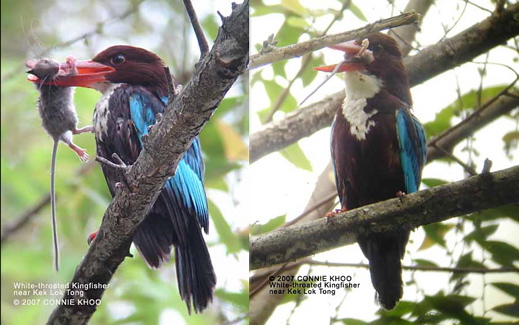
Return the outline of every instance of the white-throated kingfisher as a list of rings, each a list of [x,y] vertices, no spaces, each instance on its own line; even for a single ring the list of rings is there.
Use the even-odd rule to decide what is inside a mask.
[[[426,160],[426,138],[421,123],[411,114],[412,100],[407,75],[403,65],[401,52],[395,40],[389,36],[381,33],[371,34],[364,42],[356,41],[339,44],[330,48],[345,51],[345,59],[338,65],[316,68],[317,70],[330,72],[333,70],[345,73],[346,96],[336,115],[332,126],[331,141],[331,152],[337,190],[342,210],[349,210],[417,191],[421,180],[421,172]],[[357,239],[363,253],[369,261],[372,284],[377,292],[376,298],[382,307],[389,310],[394,308],[403,295],[402,268],[401,263],[410,234],[410,230],[404,226],[399,230],[359,235]]]
[[[98,155],[114,162],[112,154],[116,153],[126,165],[134,164],[143,146],[142,137],[148,133],[148,128],[156,122],[156,114],[163,113],[168,101],[168,82],[163,61],[155,54],[145,49],[129,46],[117,45],[98,53],[91,61],[77,61],[77,74],[62,78],[54,82],[59,86],[78,86],[96,89],[103,94],[96,106],[93,120]],[[202,234],[202,228],[207,234],[209,225],[208,205],[203,181],[204,169],[199,139],[195,138],[192,144],[180,161],[175,174],[166,183],[148,215],[136,231],[133,241],[138,250],[151,268],[159,268],[164,261],[169,260],[172,246],[175,252],[177,277],[181,297],[187,305],[190,312],[193,307],[196,313],[204,310],[212,299],[216,278],[208,250]],[[121,181],[113,170],[103,165],[102,169],[112,196],[114,196],[116,183]]]

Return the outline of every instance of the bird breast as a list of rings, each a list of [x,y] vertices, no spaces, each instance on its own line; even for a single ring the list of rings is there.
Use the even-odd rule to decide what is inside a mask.
[[[375,108],[366,109],[367,103],[367,99],[374,97],[379,92],[382,87],[382,81],[375,76],[364,74],[357,71],[345,73],[346,95],[342,105],[342,113],[345,118],[350,124],[350,133],[360,141],[365,140],[370,128],[377,124],[370,118],[378,112]]]
[[[95,128],[96,138],[102,141],[104,136],[108,133],[108,127],[107,125],[110,112],[109,108],[110,98],[116,89],[123,85],[121,84],[113,84],[106,88],[101,99],[97,102],[96,107],[94,114],[93,123]]]

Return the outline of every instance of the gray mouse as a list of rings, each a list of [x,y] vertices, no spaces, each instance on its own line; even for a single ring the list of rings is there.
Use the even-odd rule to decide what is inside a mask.
[[[57,150],[59,141],[66,143],[79,157],[83,161],[88,161],[88,156],[85,149],[83,149],[74,144],[72,140],[73,134],[77,134],[87,132],[93,132],[93,126],[87,126],[77,130],[78,120],[73,100],[74,92],[74,87],[63,87],[52,85],[52,81],[61,76],[65,76],[77,74],[76,63],[76,59],[73,56],[67,57],[66,64],[61,64],[51,59],[29,60],[24,63],[30,70],[27,72],[36,76],[46,83],[35,83],[36,87],[40,93],[37,105],[42,121],[42,126],[53,139],[54,141],[51,160],[51,205],[53,236],[54,267],[57,272],[59,269],[59,249],[57,233],[56,205],[55,200],[55,173]]]

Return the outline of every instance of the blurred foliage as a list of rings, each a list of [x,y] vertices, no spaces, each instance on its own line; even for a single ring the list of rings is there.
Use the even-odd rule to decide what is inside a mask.
[[[43,2],[2,0],[2,46],[1,175],[2,228],[17,220],[49,192],[51,139],[42,128],[36,107],[38,93],[27,80],[23,60],[48,55],[60,61],[72,53],[80,59],[87,59],[110,45],[127,44],[144,47],[158,54],[171,68],[180,83],[187,83],[199,56],[198,46],[181,0],[134,0],[70,2],[56,0]],[[214,324],[242,319],[245,324],[248,305],[248,236],[241,230],[248,225],[235,210],[242,199],[234,193],[248,160],[247,139],[248,133],[248,89],[240,79],[231,90],[200,136],[206,165],[206,185],[210,202],[211,227],[215,230],[206,238],[216,271],[218,280],[213,304],[201,315],[189,315],[178,293],[173,260],[159,270],[149,270],[137,252],[132,248],[133,259],[128,259],[120,266],[90,323],[95,324],[163,324],[167,319],[186,324]],[[56,181],[59,239],[61,246],[61,270],[56,274],[52,268],[50,206],[47,205],[18,230],[2,241],[1,271],[2,277],[2,324],[39,324],[48,318],[54,307],[42,304],[45,298],[58,299],[62,296],[15,296],[14,283],[68,283],[87,249],[86,237],[99,226],[105,210],[111,199],[102,174],[96,162],[81,163],[73,152],[61,143],[58,151]],[[222,9],[212,2],[194,4],[211,45],[221,21],[216,12],[231,13],[230,0]],[[99,94],[89,89],[77,89],[75,100],[81,126],[89,124]],[[91,133],[75,136],[77,145],[88,150],[91,158],[95,157],[95,141]],[[42,299],[37,306],[12,305],[15,298]],[[222,265],[233,266],[237,279],[221,273]]]
[[[380,310],[376,315],[366,315],[365,319],[341,318],[353,307],[343,300],[339,302],[335,310],[337,316],[329,315],[330,324],[509,324],[519,321],[519,287],[512,277],[501,276],[505,281],[489,283],[484,275],[461,272],[446,273],[448,278],[446,283],[437,283],[435,292],[424,291],[414,278],[414,274],[421,271],[412,271],[412,280],[404,285],[408,291],[416,290],[418,298],[414,301],[401,301],[393,311]],[[496,233],[519,222],[519,205],[509,205],[468,215],[464,218],[453,219],[443,223],[432,224],[419,228],[424,232],[423,239],[419,239],[417,252],[407,252],[406,256],[415,265],[432,268],[443,266],[446,258],[449,266],[462,269],[471,268],[482,270],[519,266],[519,251],[516,239],[497,237]],[[270,122],[275,114],[275,120],[281,120],[289,113],[298,108],[298,101],[302,100],[301,87],[292,87],[293,84],[302,84],[305,92],[314,89],[317,74],[311,67],[324,64],[321,51],[313,52],[306,66],[304,59],[296,59],[279,62],[251,71],[251,85],[266,93],[270,104],[254,113],[262,124]],[[366,17],[360,8],[361,1],[338,1],[333,9],[314,10],[307,8],[297,0],[282,0],[278,2],[254,0],[251,14],[253,27],[255,17],[275,17],[282,15],[286,18],[268,43],[277,47],[287,46],[322,35],[324,31],[316,29],[313,24],[317,18],[328,17],[330,26],[335,23],[347,25],[346,15],[354,16],[361,21],[372,22],[387,16]],[[472,65],[474,74],[478,76],[467,91],[467,85],[459,86],[456,99],[445,107],[438,107],[434,119],[424,124],[428,138],[432,138],[451,128],[482,107],[508,86],[517,87],[515,79],[503,76],[497,84],[489,84],[485,78],[499,66],[514,70],[515,62],[494,62],[485,57],[491,64],[484,63],[485,70],[480,70],[476,65]],[[312,298],[302,294],[286,296],[282,303],[292,302],[292,306],[283,308],[268,321],[270,325],[288,316],[287,324],[299,313],[310,316],[306,307],[312,304]],[[519,140],[519,110],[515,110],[497,120],[513,119],[515,127],[504,131],[502,146],[505,154],[510,158],[516,157]],[[298,142],[274,154],[284,158],[302,171],[312,171],[310,151],[304,152]],[[423,180],[423,187],[433,187],[448,183],[452,173],[461,169],[452,159],[443,159],[433,164],[441,164],[445,172]],[[268,221],[251,226],[251,232],[255,235],[270,231],[285,223],[286,216],[277,214]],[[477,134],[458,145],[469,158],[468,165],[478,169],[471,157],[481,156],[486,148],[474,146],[473,139]],[[494,297],[487,292],[489,287],[494,287],[512,298],[512,303],[495,306]],[[406,3],[389,1],[385,6],[392,6],[395,15],[403,9]],[[449,24],[456,25],[465,12],[459,0],[455,20]],[[442,22],[446,37],[454,36],[453,26]],[[258,52],[265,48],[265,41],[254,40],[253,47]],[[327,274],[328,270],[310,266],[310,270],[316,275]],[[478,296],[471,296],[475,289],[468,287],[475,282],[482,282],[482,289],[476,289]],[[507,49],[517,52],[517,42],[509,42]],[[428,21],[430,28],[435,29],[441,23]],[[335,9],[345,4],[350,4],[342,13]],[[424,46],[418,41],[412,43],[420,51]],[[445,257],[441,262],[433,258],[438,255]],[[507,316],[506,321],[498,322],[499,316]],[[492,5],[487,3],[488,13],[493,11]],[[371,3],[363,8],[383,5]],[[438,11],[442,10],[439,4],[434,4]],[[307,305],[300,303],[308,299]],[[335,307],[335,301],[328,304]],[[314,299],[327,299],[322,296]],[[425,33],[427,27],[421,26]],[[291,191],[289,183],[287,192]],[[439,97],[445,96],[438,92]]]

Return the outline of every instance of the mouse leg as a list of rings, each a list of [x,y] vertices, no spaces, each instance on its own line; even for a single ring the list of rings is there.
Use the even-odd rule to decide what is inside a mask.
[[[92,133],[94,132],[94,128],[93,125],[89,125],[79,129],[73,129],[72,132],[74,134],[79,134],[87,132],[91,132]]]
[[[74,132],[68,131],[67,131],[60,137],[60,141],[61,140],[65,143],[73,150],[74,150],[80,159],[80,160],[84,162],[88,161],[89,157],[85,149],[83,149],[74,144],[72,140],[72,133]]]

